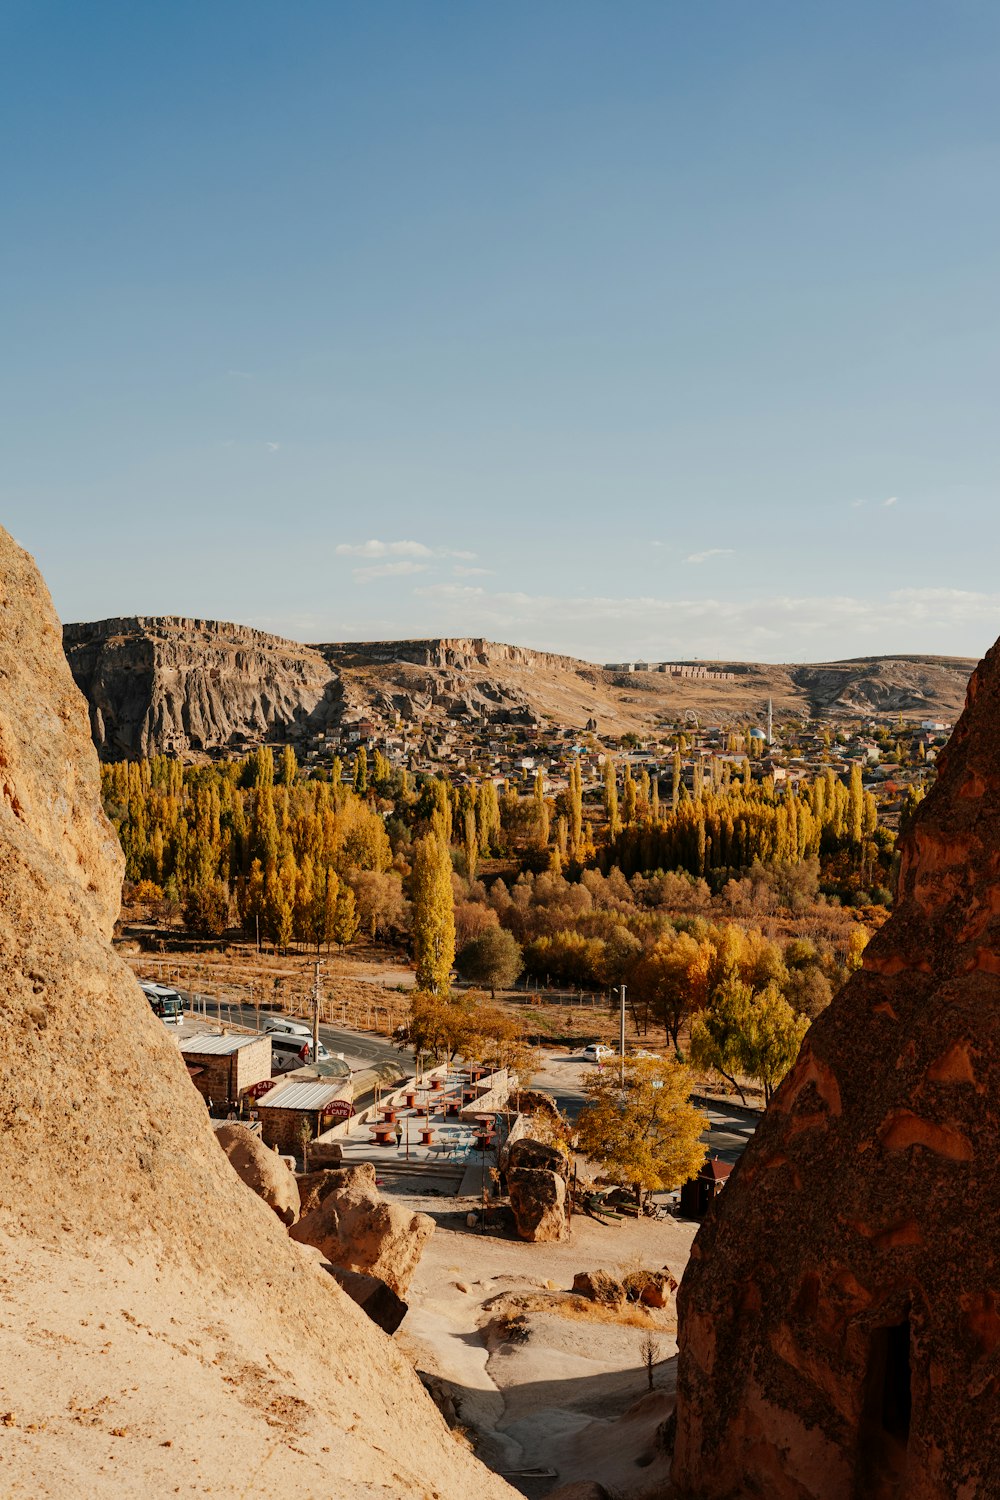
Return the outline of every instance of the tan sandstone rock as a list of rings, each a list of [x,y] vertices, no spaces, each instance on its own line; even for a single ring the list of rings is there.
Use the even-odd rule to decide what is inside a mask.
[[[215,1128],[216,1138],[241,1180],[273,1209],[282,1223],[288,1227],[298,1219],[300,1208],[299,1189],[294,1175],[282,1158],[264,1144],[260,1137],[238,1122],[227,1122]]]
[[[623,1283],[602,1268],[591,1272],[581,1272],[574,1275],[572,1292],[593,1302],[612,1308],[622,1308],[626,1300],[626,1289]]]
[[[0,530],[0,1357],[5,1409],[17,1414],[17,1424],[3,1430],[3,1487],[36,1500],[210,1494],[221,1500],[279,1487],[284,1500],[503,1497],[513,1493],[455,1442],[398,1350],[285,1231],[270,1208],[243,1187],[220,1150],[172,1037],[151,1012],[131,973],[109,948],[122,870],[120,850],[100,809],[98,773],[85,707],[71,680],[51,602],[32,561]]]
[[[372,1180],[352,1169],[330,1172],[329,1176],[348,1179],[321,1196],[317,1204],[290,1230],[293,1239],[317,1248],[332,1265],[379,1278],[399,1296],[404,1298],[424,1247],[436,1227],[430,1215],[412,1213],[381,1198]]]
[[[862,968],[814,1024],[748,1149],[700,1230],[679,1293],[678,1402],[673,1477],[680,1493],[706,1500],[765,1495],[774,1500],[990,1500],[1000,1468],[1000,1014],[1000,650],[995,645],[971,678],[967,707],[939,764],[939,776],[902,841],[899,886],[894,913],[866,950]]]
[[[568,1174],[567,1158],[554,1147],[523,1136],[508,1149],[506,1164],[506,1175],[509,1198],[519,1238],[529,1242],[559,1242],[568,1234],[568,1219],[566,1207],[566,1181]]]

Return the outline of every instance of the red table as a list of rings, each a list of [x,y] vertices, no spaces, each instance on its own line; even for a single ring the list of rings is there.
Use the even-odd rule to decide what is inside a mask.
[[[422,1127],[420,1131],[421,1145],[429,1146],[432,1142],[434,1132],[433,1128],[429,1127]]]
[[[387,1125],[375,1125],[373,1132],[373,1139],[374,1143],[380,1146],[391,1146],[395,1140],[395,1134],[394,1130],[391,1126]]]

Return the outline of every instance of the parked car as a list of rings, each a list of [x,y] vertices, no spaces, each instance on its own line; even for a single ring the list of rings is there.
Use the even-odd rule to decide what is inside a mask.
[[[595,1043],[585,1047],[581,1054],[583,1060],[595,1062],[604,1062],[612,1059],[616,1055],[613,1048],[604,1044]]]
[[[262,1030],[267,1033],[271,1033],[298,1036],[309,1039],[312,1035],[311,1027],[306,1024],[281,1015],[264,1017],[262,1024]]]

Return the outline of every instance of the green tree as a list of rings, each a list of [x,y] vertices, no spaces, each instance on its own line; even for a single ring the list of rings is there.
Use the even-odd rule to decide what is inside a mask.
[[[506,989],[513,985],[523,970],[523,955],[521,947],[511,932],[499,926],[490,926],[469,942],[456,957],[455,965],[459,974],[469,982],[486,986],[494,997],[497,988]]]
[[[622,1185],[631,1186],[641,1207],[643,1192],[673,1190],[697,1172],[705,1157],[705,1148],[700,1139],[706,1119],[691,1105],[689,1069],[673,1061],[633,1060],[625,1064],[625,1085],[622,1089],[616,1067],[586,1081],[587,1100],[577,1120],[579,1150],[599,1164],[605,1177]]]
[[[413,947],[419,987],[436,993],[447,992],[455,950],[455,933],[451,859],[446,845],[436,833],[431,832],[418,839],[415,844],[411,884]]]

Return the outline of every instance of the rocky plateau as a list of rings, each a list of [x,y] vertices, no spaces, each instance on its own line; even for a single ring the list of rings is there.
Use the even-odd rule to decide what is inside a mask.
[[[711,722],[739,723],[760,719],[769,696],[778,714],[855,718],[873,714],[954,719],[960,710],[972,660],[929,656],[875,657],[813,665],[770,665],[740,662],[697,663],[730,679],[680,677],[657,671],[618,672],[568,657],[478,639],[444,639],[304,645],[236,624],[171,617],[134,617],[65,626],[64,645],[74,678],[88,701],[93,739],[103,759],[171,753],[192,757],[245,750],[266,740],[319,744],[351,720],[370,720],[380,729],[403,728],[413,736],[457,723],[583,728],[593,722],[599,734],[644,733],[691,713]]]

